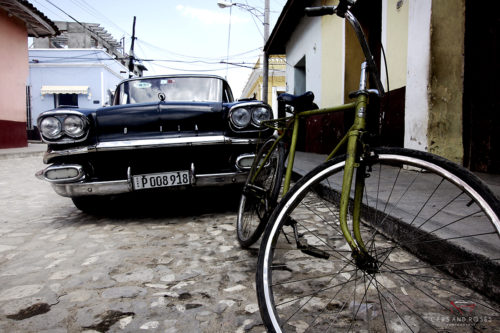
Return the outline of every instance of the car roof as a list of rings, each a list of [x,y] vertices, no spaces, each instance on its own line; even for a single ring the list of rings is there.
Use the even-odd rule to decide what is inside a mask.
[[[136,77],[123,80],[120,83],[137,80],[148,79],[169,78],[185,78],[189,77],[206,78],[214,78],[222,80],[226,82],[228,81],[226,79],[222,77],[217,75],[199,74],[168,74],[166,75],[160,75],[148,76]]]

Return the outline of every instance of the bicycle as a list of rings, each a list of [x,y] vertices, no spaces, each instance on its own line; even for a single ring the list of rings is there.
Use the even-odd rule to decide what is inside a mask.
[[[271,137],[261,145],[256,154],[242,192],[237,218],[237,238],[242,248],[248,248],[258,240],[263,232],[269,217],[277,203],[282,183],[283,183],[282,196],[290,189],[292,169],[288,168],[283,182],[286,157],[289,153],[289,165],[293,165],[298,138],[299,123],[304,118],[311,116],[354,109],[354,103],[335,108],[317,109],[313,102],[315,95],[311,92],[307,92],[299,96],[288,94],[281,94],[278,98],[279,105],[293,107],[293,116],[280,118],[263,122],[263,125],[275,130],[280,135]]]
[[[362,64],[359,90],[350,95],[356,102],[332,108],[296,112],[287,126],[294,126],[281,202],[276,204],[285,151],[281,144],[284,134],[270,140],[257,154],[242,196],[238,218],[242,223],[246,205],[254,208],[247,211],[258,212],[259,223],[239,241],[245,246],[259,238],[260,228],[265,228],[259,251],[256,276],[258,302],[263,323],[270,332],[387,331],[463,331],[465,326],[494,332],[499,326],[500,308],[494,301],[500,299],[500,219],[500,203],[493,193],[474,175],[464,168],[435,155],[403,148],[373,148],[367,143],[366,110],[370,96],[384,94],[372,55],[358,21],[349,10],[353,1],[340,0],[339,6],[327,6],[305,9],[310,16],[334,14],[346,19],[354,29],[367,60]],[[315,168],[289,189],[294,157],[299,117],[355,108],[354,124],[328,157],[328,161]],[[288,104],[295,105],[308,101],[308,97],[286,96]],[[366,88],[369,74],[376,89]],[[346,146],[346,154],[338,155],[340,148]]]

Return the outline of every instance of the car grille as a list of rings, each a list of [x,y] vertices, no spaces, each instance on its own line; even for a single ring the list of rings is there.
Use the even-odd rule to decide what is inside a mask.
[[[154,149],[140,149],[121,151],[94,153],[90,159],[88,159],[84,165],[85,170],[91,179],[103,181],[104,180],[112,180],[125,179],[127,176],[127,170],[130,166],[132,175],[153,173],[170,171],[189,170],[193,162],[197,174],[204,174],[226,172],[233,172],[236,170],[235,163],[237,157],[242,154],[247,153],[253,153],[255,149],[253,146],[244,145],[240,146],[230,145],[224,146],[207,146]]]

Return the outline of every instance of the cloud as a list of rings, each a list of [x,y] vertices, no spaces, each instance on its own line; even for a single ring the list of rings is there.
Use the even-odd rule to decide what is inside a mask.
[[[229,9],[220,9],[220,11],[215,11],[204,9],[185,6],[179,4],[175,8],[184,16],[196,20],[209,25],[216,24],[220,24],[227,25],[229,22]],[[235,15],[233,10],[231,17],[231,24],[246,23],[250,21],[250,18],[246,18]]]

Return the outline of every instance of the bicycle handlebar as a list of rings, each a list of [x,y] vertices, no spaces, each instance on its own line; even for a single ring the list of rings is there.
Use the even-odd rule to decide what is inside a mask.
[[[320,7],[306,7],[305,10],[306,15],[311,17],[328,15],[332,15],[336,13],[337,6],[322,6]]]
[[[316,16],[331,15],[336,14],[341,17],[344,17],[347,11],[355,4],[357,0],[340,0],[338,6],[329,6],[311,7],[307,7],[305,10],[307,16]]]

